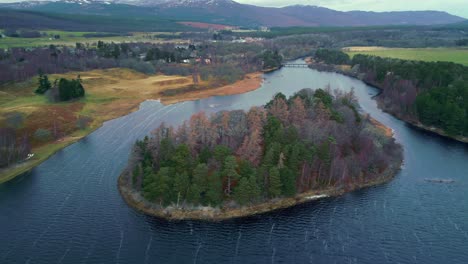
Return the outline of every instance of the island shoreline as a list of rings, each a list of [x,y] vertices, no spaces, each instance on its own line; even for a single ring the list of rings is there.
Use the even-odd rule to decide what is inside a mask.
[[[376,178],[370,181],[355,183],[350,185],[345,188],[341,187],[331,187],[320,190],[313,190],[303,193],[298,194],[293,197],[282,197],[245,207],[235,208],[227,208],[197,207],[197,209],[181,209],[170,207],[160,208],[154,206],[154,204],[146,200],[138,191],[126,185],[132,181],[124,178],[128,175],[125,168],[118,178],[117,185],[120,194],[126,204],[135,210],[150,216],[170,221],[181,221],[194,220],[212,222],[219,222],[234,219],[246,218],[273,212],[293,207],[302,204],[322,199],[341,196],[345,194],[364,189],[373,187],[387,183],[394,179],[401,170],[404,162],[403,154],[401,149],[399,157],[394,157],[392,164],[387,168]],[[370,122],[378,129],[382,130],[387,137],[394,138],[393,130],[370,116]]]
[[[347,189],[341,188],[329,188],[321,190],[313,190],[290,197],[280,198],[245,207],[228,209],[222,209],[207,207],[203,207],[193,210],[166,208],[163,209],[152,206],[150,202],[146,201],[141,195],[125,185],[125,171],[120,175],[117,183],[119,192],[126,204],[138,212],[161,219],[171,221],[186,221],[191,220],[211,222],[220,222],[228,220],[245,218],[265,214],[290,208],[303,204],[327,198],[337,197],[360,190],[366,189],[388,183],[397,176],[401,169],[404,161],[402,157],[397,162],[387,169],[377,178],[371,181],[362,183],[354,184]]]

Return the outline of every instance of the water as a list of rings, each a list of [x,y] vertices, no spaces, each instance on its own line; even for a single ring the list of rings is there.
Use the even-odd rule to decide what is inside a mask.
[[[262,88],[246,94],[212,98],[166,106],[154,101],[143,102],[139,111],[109,122],[83,140],[61,151],[29,173],[0,186],[0,263],[318,263],[468,263],[468,147],[409,127],[402,122],[380,111],[371,97],[378,92],[361,82],[338,74],[324,73],[302,68],[286,68],[268,75]],[[198,111],[212,112],[223,109],[247,109],[251,106],[263,104],[279,91],[289,95],[303,88],[319,88],[328,86],[348,90],[354,87],[363,109],[377,119],[395,130],[395,136],[404,147],[405,162],[404,167],[395,180],[387,184],[337,197],[314,202],[281,211],[239,220],[233,220],[220,223],[188,222],[169,222],[140,214],[127,206],[117,191],[117,177],[125,166],[130,149],[135,140],[146,135],[163,121],[175,125]],[[448,178],[456,180],[455,184],[438,184],[425,182],[424,178]]]

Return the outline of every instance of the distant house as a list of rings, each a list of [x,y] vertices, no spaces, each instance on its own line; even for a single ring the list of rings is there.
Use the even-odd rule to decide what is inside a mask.
[[[241,38],[239,39],[232,40],[233,43],[245,43],[246,41],[247,40]]]
[[[270,30],[268,27],[264,26],[260,26],[259,29],[260,31],[265,32],[269,32]]]
[[[189,45],[177,45],[176,44],[175,49],[183,49],[188,50],[189,49]]]

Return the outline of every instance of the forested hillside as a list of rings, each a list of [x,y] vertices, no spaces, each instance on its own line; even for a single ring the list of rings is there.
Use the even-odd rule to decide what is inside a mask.
[[[384,109],[406,119],[416,119],[428,126],[434,126],[442,129],[448,134],[454,136],[466,136],[468,132],[468,67],[458,64],[447,62],[431,62],[409,61],[368,56],[364,55],[355,55],[352,60],[352,65],[360,65],[360,71],[366,73],[366,81],[378,84],[383,90],[380,100]]]
[[[163,31],[189,31],[193,29],[170,20],[164,19],[154,16],[147,16],[143,17],[119,15],[110,15],[73,14],[31,11],[4,9],[0,9],[0,28],[5,29],[5,28],[16,29],[20,28],[33,29],[50,29],[74,31],[109,32],[152,31],[150,32]]]
[[[468,67],[450,62],[435,62],[413,61],[388,58],[357,54],[351,60],[347,54],[336,50],[321,49],[316,52],[314,57],[316,61],[334,65],[349,64],[354,68],[352,74],[382,89],[382,93],[378,98],[379,103],[383,109],[407,121],[414,123],[420,122],[426,126],[433,126],[442,130],[446,134],[453,136],[466,136],[468,132]]]
[[[164,207],[171,204],[186,207],[201,205],[249,205],[280,197],[291,197],[297,194],[324,188],[352,189],[356,186],[370,182],[380,177],[390,167],[394,167],[401,159],[401,150],[392,137],[371,123],[368,116],[362,116],[358,113],[356,101],[352,93],[330,92],[330,90],[318,90],[304,89],[288,99],[283,94],[278,94],[264,107],[255,107],[246,112],[241,110],[219,112],[209,116],[203,113],[196,114],[177,128],[167,126],[163,124],[153,132],[152,136],[136,142],[125,175],[127,185],[136,192],[142,194],[147,201]]]

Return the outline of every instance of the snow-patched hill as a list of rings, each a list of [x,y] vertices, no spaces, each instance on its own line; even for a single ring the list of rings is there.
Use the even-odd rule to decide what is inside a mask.
[[[54,1],[30,1],[4,4],[0,4],[0,7],[46,12],[75,14],[112,15],[130,17],[142,17],[155,16],[159,18],[183,21],[192,21],[243,26],[257,26],[261,25],[285,27],[290,26],[366,26],[389,25],[427,25],[455,23],[464,21],[464,19],[444,12],[434,11],[382,12],[367,12],[359,11],[343,12],[316,6],[302,5],[295,5],[279,8],[263,7],[238,3],[232,0],[62,0]]]

